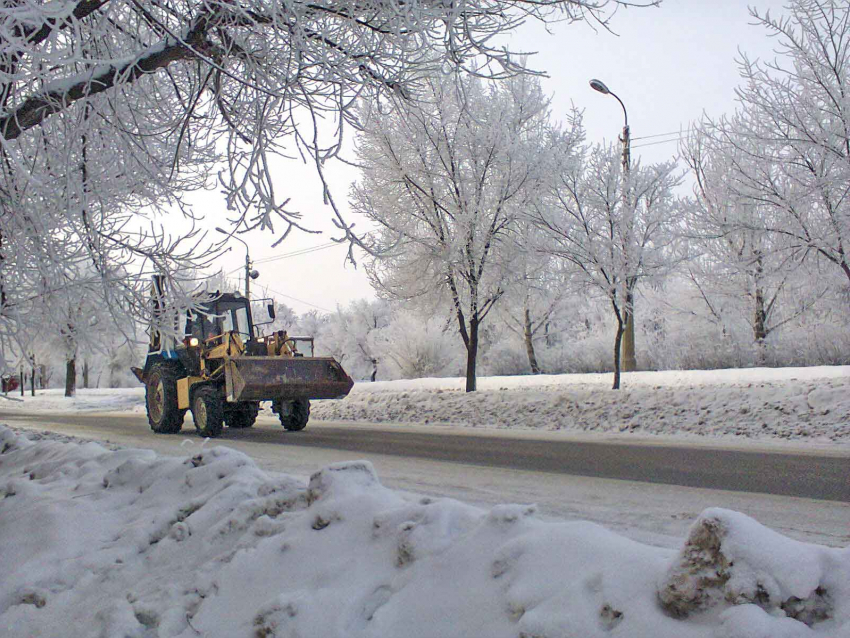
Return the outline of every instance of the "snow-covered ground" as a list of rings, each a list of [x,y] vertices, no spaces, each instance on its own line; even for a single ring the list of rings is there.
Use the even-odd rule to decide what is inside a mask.
[[[834,549],[792,541],[737,513],[718,509],[705,510],[678,551],[645,546],[590,523],[543,520],[530,505],[501,505],[485,510],[450,499],[415,496],[384,488],[368,462],[349,462],[327,467],[305,480],[261,471],[249,457],[233,449],[209,446],[185,458],[164,457],[148,450],[119,449],[0,429],[0,635],[12,637],[320,637],[426,637],[549,638],[619,636],[634,638],[784,638],[813,636],[850,637],[850,549]]]
[[[850,367],[832,367],[735,369],[731,370],[642,372],[624,374],[622,390],[610,390],[611,374],[552,375],[480,378],[478,393],[463,393],[464,379],[455,378],[425,379],[357,384],[346,400],[314,402],[313,419],[462,426],[480,428],[518,428],[588,433],[685,437],[750,439],[850,446]],[[0,407],[45,410],[143,411],[144,391],[141,387],[122,390],[80,390],[74,399],[66,399],[60,390],[39,391],[35,397],[12,394]]]
[[[316,406],[313,416],[323,419],[357,421],[449,424],[473,427],[546,429],[571,432],[626,433],[668,436],[746,438],[765,440],[791,440],[850,445],[850,367],[816,367],[802,368],[643,372],[625,374],[622,390],[610,390],[611,375],[570,375],[481,378],[478,393],[465,394],[462,379],[427,379],[356,385],[346,401],[326,402]]]
[[[71,412],[75,411],[110,412],[121,412],[125,411],[144,412],[144,387],[140,385],[138,387],[109,389],[78,389],[75,397],[64,397],[64,389],[37,390],[34,397],[27,388],[23,396],[19,390],[0,396],[0,410],[17,409],[28,411],[52,411]]]

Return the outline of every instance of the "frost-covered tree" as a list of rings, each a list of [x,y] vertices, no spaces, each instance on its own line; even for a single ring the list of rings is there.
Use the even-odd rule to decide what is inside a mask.
[[[765,232],[758,227],[766,222],[779,225],[774,207],[737,193],[734,185],[736,169],[752,161],[730,147],[722,154],[706,154],[704,131],[698,131],[683,146],[683,156],[694,178],[696,200],[687,219],[687,231],[695,256],[688,264],[688,276],[704,302],[710,318],[725,330],[731,313],[739,314],[750,327],[754,343],[762,349],[768,336],[806,311],[827,291],[800,262],[803,256],[785,234]]]
[[[552,338],[551,324],[566,302],[568,290],[556,259],[550,254],[539,250],[538,247],[545,245],[546,241],[541,229],[535,224],[522,220],[517,229],[517,236],[522,247],[513,260],[514,275],[497,310],[499,316],[508,330],[522,339],[529,369],[533,375],[543,372],[538,360],[536,343]]]
[[[614,347],[614,390],[620,387],[620,357],[627,299],[633,297],[641,280],[659,276],[671,270],[678,259],[674,248],[677,225],[684,205],[672,193],[680,182],[673,161],[644,167],[639,162],[631,168],[628,179],[624,180],[619,150],[610,145],[597,145],[576,150],[565,147],[559,158],[559,167],[546,198],[536,209],[535,218],[550,240],[547,250],[565,263],[571,272],[575,286],[606,299],[616,320]]]
[[[372,341],[375,352],[380,361],[384,362],[389,370],[389,377],[411,378],[438,377],[457,373],[460,358],[456,339],[447,328],[446,322],[435,316],[424,316],[400,309],[395,313],[387,326],[375,332]]]
[[[56,304],[56,295],[80,298],[96,290],[100,307],[110,312],[117,323],[126,323],[126,315],[139,317],[147,310],[149,277],[154,272],[166,273],[172,286],[189,271],[206,265],[210,253],[199,246],[190,224],[176,237],[151,224],[158,209],[181,202],[171,191],[188,188],[199,179],[196,172],[184,171],[169,182],[161,173],[173,159],[155,139],[145,139],[134,146],[103,122],[123,127],[121,113],[98,113],[93,106],[81,106],[12,140],[0,140],[0,347],[7,347],[10,340],[20,341],[26,317],[38,314],[58,332],[64,329],[65,318],[51,310],[71,307],[74,302]],[[0,73],[0,95],[5,95],[7,107],[18,99],[12,89],[17,83]],[[154,115],[140,111],[134,116],[155,121]]]
[[[300,157],[314,161],[321,176],[323,162],[338,154],[356,97],[390,95],[416,101],[418,80],[453,66],[474,66],[496,76],[520,71],[494,37],[530,18],[607,20],[621,0],[477,0],[464,4],[421,2],[395,4],[376,0],[299,2],[178,0],[11,0],[0,8],[0,332],[12,336],[49,286],[100,285],[108,308],[122,302],[138,315],[144,312],[147,281],[151,273],[166,274],[172,294],[192,285],[182,282],[183,274],[205,265],[208,257],[181,197],[187,191],[217,185],[223,191],[234,230],[271,229],[286,232],[305,223],[298,212],[287,207],[287,186],[273,180],[276,158]],[[162,229],[156,212],[183,210],[184,228]],[[96,270],[87,278],[74,266],[89,262]],[[354,237],[334,206],[342,235]]]
[[[375,334],[387,326],[390,320],[391,312],[389,304],[382,300],[369,301],[359,300],[351,303],[346,308],[338,307],[336,312],[329,316],[328,323],[322,334],[323,347],[335,352],[341,353],[341,357],[345,359],[347,372],[355,378],[376,381],[379,369],[380,359],[375,346]]]
[[[493,85],[468,77],[445,76],[428,80],[429,98],[411,106],[397,101],[391,111],[367,102],[362,111],[363,129],[356,148],[364,174],[352,190],[352,207],[376,224],[372,247],[381,257],[369,263],[367,270],[378,293],[393,299],[447,297],[467,353],[466,391],[475,391],[480,327],[515,276],[512,261],[517,253],[516,231],[519,217],[535,196],[545,168],[548,145],[548,103],[536,79],[524,74]]]
[[[274,301],[275,313],[275,318],[273,322],[269,327],[269,330],[285,330],[290,333],[297,324],[298,320],[298,316],[296,312],[286,304],[279,301]]]
[[[739,64],[743,85],[737,90],[740,106],[734,115],[716,120],[705,119],[701,127],[702,143],[712,162],[730,165],[730,187],[739,200],[747,201],[756,214],[741,215],[735,220],[740,229],[772,235],[792,261],[810,260],[828,263],[841,271],[850,287],[850,113],[850,4],[837,0],[789,0],[784,17],[751,9],[752,18],[775,38],[778,57],[772,61],[751,60],[744,54]]]
[[[328,323],[328,315],[320,313],[316,310],[310,310],[299,316],[297,323],[293,329],[293,334],[297,329],[299,336],[311,336],[319,340],[320,336],[324,331]]]

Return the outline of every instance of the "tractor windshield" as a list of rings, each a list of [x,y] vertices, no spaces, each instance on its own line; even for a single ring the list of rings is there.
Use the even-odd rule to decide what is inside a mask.
[[[221,319],[221,324],[224,332],[235,331],[243,341],[248,341],[251,337],[247,306],[245,302],[220,302],[218,304],[218,314],[224,315]]]
[[[251,337],[251,328],[247,306],[247,302],[243,300],[224,300],[220,299],[208,306],[206,312],[189,316],[186,328],[186,333],[195,336],[204,341],[231,331],[237,333],[242,340],[247,342]]]

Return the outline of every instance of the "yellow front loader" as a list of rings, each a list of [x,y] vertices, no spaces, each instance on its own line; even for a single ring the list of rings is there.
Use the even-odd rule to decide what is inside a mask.
[[[225,293],[202,305],[201,312],[189,312],[185,318],[182,340],[165,336],[152,328],[149,350],[144,368],[131,368],[146,388],[146,408],[152,431],[159,433],[175,433],[181,430],[186,411],[191,410],[197,431],[201,436],[219,437],[225,425],[232,428],[246,428],[254,425],[261,401],[270,401],[284,428],[291,431],[302,430],[308,423],[311,399],[343,399],[350,391],[354,383],[334,358],[313,356],[313,342],[311,337],[289,337],[283,330],[264,335],[257,334],[248,299],[237,293]],[[162,310],[162,280],[154,279],[154,314]],[[311,348],[308,357],[298,349],[307,345]],[[273,305],[269,304],[269,315],[274,318]]]

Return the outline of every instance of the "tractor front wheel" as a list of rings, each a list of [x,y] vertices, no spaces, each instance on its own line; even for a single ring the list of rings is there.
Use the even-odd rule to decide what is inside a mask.
[[[151,367],[146,379],[145,398],[147,415],[152,430],[156,433],[177,433],[182,429],[184,411],[178,409],[177,396],[177,373],[172,366],[164,363],[155,363]]]
[[[288,402],[279,402],[275,407],[282,425],[287,431],[299,431],[304,429],[308,422],[310,414],[310,401],[306,398]]]
[[[214,387],[206,386],[195,391],[192,401],[192,412],[196,430],[200,436],[214,438],[220,436],[224,423],[224,413],[222,401],[220,394]]]

